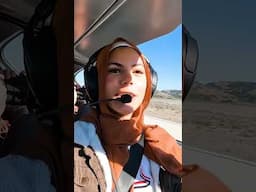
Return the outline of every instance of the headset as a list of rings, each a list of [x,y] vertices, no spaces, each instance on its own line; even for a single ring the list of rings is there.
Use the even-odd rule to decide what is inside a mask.
[[[197,41],[191,36],[189,32],[183,24],[182,27],[182,68],[183,84],[183,88],[182,101],[184,101],[184,100],[188,94],[189,91],[193,83],[194,79],[196,75],[197,67],[199,56],[199,50]]]
[[[182,90],[183,88],[182,100],[184,101],[194,81],[196,74],[199,56],[199,50],[197,41],[191,36],[189,32],[183,24],[182,26],[182,66],[183,86]],[[90,56],[89,60],[84,68],[85,93],[87,102],[91,103],[92,102],[96,102],[98,99],[98,77],[97,73],[96,64],[97,56],[98,56],[100,52],[104,47],[102,47]],[[149,61],[145,58],[147,62],[149,65],[151,74],[152,82],[152,97],[157,87],[158,77],[157,73],[151,66]]]
[[[85,67],[84,68],[84,80],[86,101],[89,103],[95,102],[99,99],[98,96],[98,74],[96,66],[97,57],[101,51],[105,46],[99,49],[91,55]],[[155,71],[146,57],[144,57],[148,64],[150,69],[152,85],[152,91],[151,95],[152,97],[155,92],[157,87],[158,80],[158,76],[156,71]]]

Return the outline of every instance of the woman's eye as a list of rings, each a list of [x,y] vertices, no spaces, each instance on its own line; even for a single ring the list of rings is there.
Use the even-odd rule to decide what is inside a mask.
[[[142,70],[135,70],[134,73],[139,74],[144,74],[144,71]]]
[[[112,68],[108,69],[108,72],[111,73],[120,73],[122,71],[120,69],[116,68]]]

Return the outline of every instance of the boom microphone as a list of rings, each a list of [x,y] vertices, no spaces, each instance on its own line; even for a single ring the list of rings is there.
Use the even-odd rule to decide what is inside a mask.
[[[95,105],[102,102],[117,101],[121,102],[122,103],[130,103],[132,99],[132,98],[129,94],[125,94],[121,96],[121,97],[113,99],[109,99],[99,100],[95,102],[86,104],[86,105],[91,106]]]
[[[121,96],[122,97],[115,99],[123,103],[130,103],[132,99],[132,98],[129,94],[125,94]]]

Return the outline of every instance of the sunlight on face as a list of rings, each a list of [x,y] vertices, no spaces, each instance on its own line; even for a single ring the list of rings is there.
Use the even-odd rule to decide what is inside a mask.
[[[120,102],[116,101],[110,102],[109,105],[113,110],[125,116],[131,117],[132,113],[141,105],[145,95],[146,89],[146,75],[144,66],[143,62],[141,58],[137,52],[131,48],[127,47],[117,48],[111,53],[107,70],[108,70],[106,80],[106,98],[116,98],[122,96],[120,95],[129,94],[132,98],[132,102],[124,104]]]

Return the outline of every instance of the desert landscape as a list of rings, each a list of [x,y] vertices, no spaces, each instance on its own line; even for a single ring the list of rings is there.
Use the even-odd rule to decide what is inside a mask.
[[[146,111],[146,115],[153,116],[162,119],[182,124],[182,136],[183,144],[202,149],[208,151],[217,153],[252,162],[256,162],[256,83],[236,82],[221,82],[204,84],[195,82],[188,96],[183,104],[181,100],[181,91],[175,91],[167,90],[157,91],[151,101],[150,105]]]
[[[146,114],[152,116],[178,123],[181,123],[182,119],[182,106],[181,95],[181,91],[175,90],[164,90],[162,91],[156,91],[156,92],[150,102],[149,106],[146,111]]]
[[[193,86],[189,95],[185,102],[183,104],[183,120],[182,124],[183,138],[183,143],[187,145],[230,156],[240,159],[252,162],[256,162],[256,155],[255,151],[256,147],[256,83],[248,82],[220,82],[203,84],[196,82]]]
[[[183,114],[184,120],[182,125],[183,137],[184,144],[214,152],[223,154],[231,156],[249,161],[256,161],[256,155],[255,151],[256,143],[256,129],[255,131],[256,123],[255,119],[256,109],[256,105],[253,106],[240,104],[224,104],[205,102],[188,102],[183,105]]]

